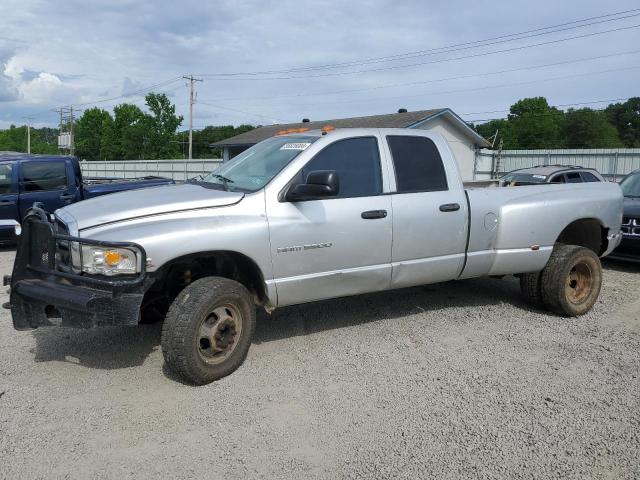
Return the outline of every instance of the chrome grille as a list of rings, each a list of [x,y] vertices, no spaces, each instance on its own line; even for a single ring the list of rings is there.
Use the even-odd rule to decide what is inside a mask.
[[[621,228],[623,235],[628,236],[634,236],[640,237],[640,218],[624,217]]]

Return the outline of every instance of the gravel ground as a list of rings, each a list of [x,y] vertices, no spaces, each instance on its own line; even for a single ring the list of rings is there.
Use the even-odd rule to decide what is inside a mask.
[[[7,311],[0,318],[0,478],[9,478],[441,478],[640,478],[640,267],[607,262],[601,298],[591,313],[579,319],[564,319],[528,309],[520,300],[515,279],[479,279],[317,303],[279,310],[271,317],[260,315],[255,341],[244,366],[230,377],[198,389],[177,383],[163,368],[159,325],[80,331],[56,328],[24,332],[13,331]],[[0,273],[9,273],[13,252],[1,252]]]

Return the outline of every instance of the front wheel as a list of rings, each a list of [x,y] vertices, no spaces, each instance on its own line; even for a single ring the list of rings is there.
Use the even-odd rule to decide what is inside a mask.
[[[203,385],[228,375],[237,369],[243,362],[247,355],[255,329],[255,318],[256,310],[250,294],[244,286],[235,281],[220,277],[206,277],[196,281],[184,288],[171,305],[165,319],[162,331],[162,350],[165,361],[171,370],[188,383],[196,385]]]
[[[593,307],[600,293],[602,281],[602,269],[599,257],[592,251],[583,247],[572,245],[557,244],[554,248],[550,258],[542,273],[541,282],[542,299],[549,309],[566,316],[577,316],[585,314]]]

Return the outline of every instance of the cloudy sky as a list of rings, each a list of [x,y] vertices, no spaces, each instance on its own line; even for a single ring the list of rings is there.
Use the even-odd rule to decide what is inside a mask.
[[[2,0],[0,4],[0,128],[24,122],[23,117],[33,117],[35,125],[55,125],[57,116],[51,110],[61,105],[73,105],[79,110],[97,106],[107,109],[125,101],[143,106],[145,93],[152,89],[169,94],[182,115],[188,109],[188,90],[183,75],[193,74],[205,80],[199,84],[194,126],[298,121],[304,117],[316,120],[393,112],[402,106],[411,110],[450,107],[469,121],[503,116],[514,101],[525,96],[546,96],[554,106],[640,96],[640,5],[637,0],[505,1],[420,0],[314,1],[169,1],[67,0],[63,2],[28,0]],[[597,109],[606,103],[589,103]]]

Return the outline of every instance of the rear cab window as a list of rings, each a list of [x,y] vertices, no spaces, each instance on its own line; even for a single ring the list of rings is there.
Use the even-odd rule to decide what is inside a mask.
[[[448,183],[443,162],[437,147],[433,141],[427,137],[404,135],[390,135],[386,137],[390,149],[396,177],[396,193],[403,193],[441,191],[448,191]]]
[[[68,185],[66,161],[35,161],[33,162],[26,162],[21,164],[22,187],[22,191],[29,192],[60,190],[65,189]]]

